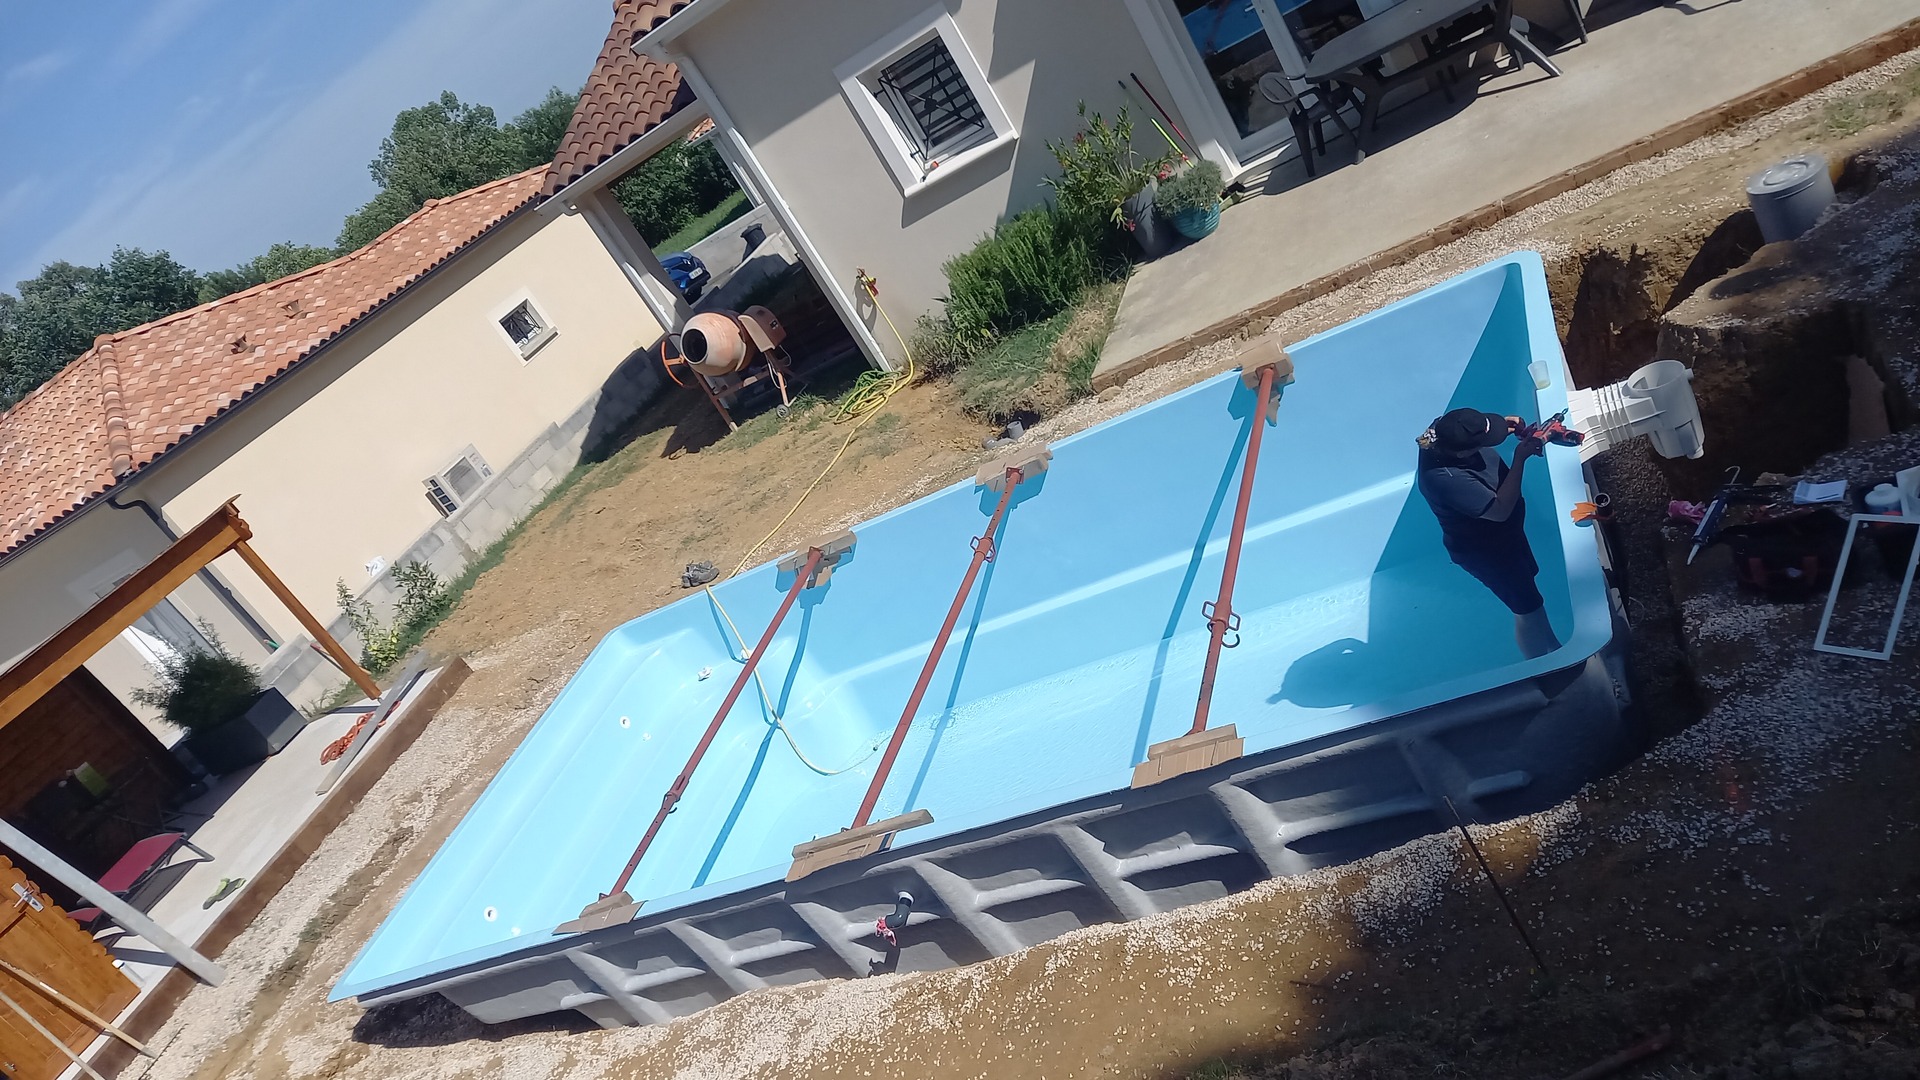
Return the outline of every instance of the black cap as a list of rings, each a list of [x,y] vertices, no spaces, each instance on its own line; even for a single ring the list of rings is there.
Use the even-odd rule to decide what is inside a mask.
[[[1500,415],[1467,408],[1460,408],[1448,412],[1434,421],[1432,427],[1437,448],[1450,452],[1462,452],[1476,448],[1497,446],[1507,438],[1510,432],[1506,418]]]

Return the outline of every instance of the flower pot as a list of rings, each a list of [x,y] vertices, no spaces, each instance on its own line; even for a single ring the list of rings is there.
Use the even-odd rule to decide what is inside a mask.
[[[285,748],[306,724],[305,719],[278,690],[269,688],[256,696],[245,712],[221,725],[189,734],[179,743],[212,775],[223,776],[255,764]]]
[[[1172,215],[1171,222],[1175,230],[1188,239],[1198,240],[1212,233],[1219,225],[1222,208],[1222,203],[1216,200],[1210,207],[1203,209],[1190,209],[1182,210]]]
[[[1145,259],[1152,259],[1164,254],[1170,248],[1172,241],[1166,222],[1156,212],[1153,204],[1158,185],[1150,182],[1147,187],[1126,199],[1122,205],[1123,217],[1129,225],[1129,232]]]

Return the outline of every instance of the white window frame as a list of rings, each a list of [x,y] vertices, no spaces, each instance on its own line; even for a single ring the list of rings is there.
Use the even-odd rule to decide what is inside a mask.
[[[425,495],[443,519],[453,519],[465,511],[493,477],[495,473],[474,446],[470,444],[440,470],[422,481]],[[481,482],[473,491],[464,495],[454,490],[446,479],[447,474],[463,462],[479,474]],[[450,510],[446,503],[453,503]]]
[[[835,76],[848,103],[905,197],[914,195],[1016,140],[1019,136],[985,74],[945,7],[932,7],[835,69]],[[988,139],[923,167],[914,157],[913,147],[869,86],[878,72],[937,37],[946,48],[993,131]]]
[[[523,290],[513,295],[492,313],[491,322],[497,332],[518,359],[527,362],[557,336],[557,328],[547,313],[547,308],[527,291]],[[524,305],[528,308],[529,312],[542,328],[534,337],[524,344],[516,341],[505,329],[504,320],[516,309]]]

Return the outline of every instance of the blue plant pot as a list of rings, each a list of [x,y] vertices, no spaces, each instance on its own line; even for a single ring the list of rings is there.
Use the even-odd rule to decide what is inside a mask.
[[[1171,216],[1171,223],[1176,231],[1189,239],[1198,240],[1212,233],[1219,225],[1222,207],[1221,202],[1217,201],[1206,209],[1191,209],[1179,211]]]

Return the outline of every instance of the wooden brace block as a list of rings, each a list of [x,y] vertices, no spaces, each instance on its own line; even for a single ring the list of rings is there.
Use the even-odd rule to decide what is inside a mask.
[[[864,857],[889,847],[894,833],[930,823],[934,820],[929,811],[921,809],[795,845],[793,851],[794,860],[785,878],[788,882],[796,881],[826,867]]]
[[[1243,382],[1248,388],[1257,388],[1261,370],[1268,367],[1275,368],[1274,386],[1278,388],[1294,382],[1294,366],[1291,358],[1277,338],[1270,335],[1263,335],[1247,342],[1236,355]]]
[[[639,911],[645,902],[634,902],[627,892],[622,891],[601,898],[587,905],[578,918],[561,924],[553,931],[557,934],[583,933],[629,922]]]
[[[1147,759],[1136,766],[1130,787],[1141,788],[1181,775],[1202,770],[1241,757],[1244,752],[1244,740],[1239,737],[1233,724],[1186,735],[1149,746]]]
[[[1012,453],[984,464],[976,474],[976,486],[986,486],[997,494],[1003,490],[1008,469],[1020,469],[1022,481],[1035,477],[1045,472],[1049,466],[1052,456],[1051,450],[1044,441],[1037,441],[1032,445],[1016,449]]]
[[[843,530],[836,533],[824,534],[811,540],[800,548],[779,560],[776,567],[780,573],[797,573],[805,564],[812,551],[818,549],[821,553],[821,560],[806,588],[810,588],[826,583],[830,578],[833,570],[844,556],[855,547],[855,536],[851,531]]]

